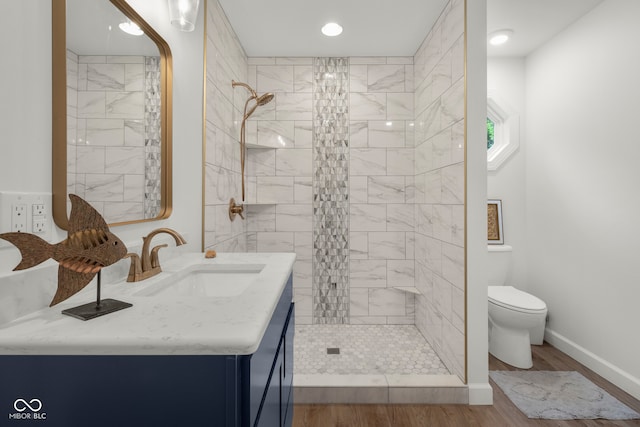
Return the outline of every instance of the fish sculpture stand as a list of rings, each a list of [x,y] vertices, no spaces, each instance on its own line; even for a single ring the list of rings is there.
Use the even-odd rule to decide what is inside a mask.
[[[0,238],[10,242],[20,250],[22,260],[13,270],[24,270],[37,265],[51,258],[59,263],[58,274],[58,288],[49,306],[53,306],[67,299],[87,286],[97,274],[97,299],[95,303],[90,303],[62,311],[63,313],[83,320],[87,320],[132,306],[131,304],[110,299],[100,300],[100,272],[102,268],[113,264],[123,258],[127,252],[126,246],[115,234],[111,233],[103,217],[89,204],[77,195],[69,194],[72,207],[69,219],[67,239],[53,245],[33,234],[13,232],[0,234]]]
[[[97,277],[97,293],[96,302],[89,303],[61,311],[63,314],[71,316],[81,320],[88,320],[127,308],[132,307],[132,304],[112,299],[101,299],[101,272],[98,270]]]

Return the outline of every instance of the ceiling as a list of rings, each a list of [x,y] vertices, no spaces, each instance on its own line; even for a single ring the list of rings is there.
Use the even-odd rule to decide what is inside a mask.
[[[333,0],[313,1],[291,0],[219,0],[219,1],[249,57],[281,56],[413,56],[447,3],[447,0]],[[602,0],[487,0],[487,31],[508,28],[514,30],[513,41],[499,49],[492,46],[488,48],[488,56],[525,56],[599,4]],[[331,38],[320,34],[320,27],[330,20],[340,23],[345,29],[341,36]]]
[[[274,56],[413,56],[449,0],[323,0],[319,1],[299,0],[219,0],[219,1],[249,57]],[[337,22],[344,27],[343,33],[337,37],[327,37],[321,34],[320,28],[329,21]]]
[[[511,42],[499,47],[488,45],[488,56],[526,56],[598,5],[603,0],[487,0],[487,33],[503,29],[510,29],[514,31]]]

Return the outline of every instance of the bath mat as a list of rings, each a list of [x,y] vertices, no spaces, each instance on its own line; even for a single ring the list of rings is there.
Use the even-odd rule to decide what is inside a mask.
[[[580,419],[606,419],[613,420],[640,419],[640,414],[622,403],[601,388],[594,384],[579,373],[574,371],[491,371],[490,376],[509,398],[528,418],[565,420]]]

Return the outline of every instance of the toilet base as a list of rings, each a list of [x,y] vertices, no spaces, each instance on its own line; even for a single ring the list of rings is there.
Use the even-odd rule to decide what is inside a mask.
[[[533,366],[531,352],[531,345],[530,341],[529,330],[525,329],[519,330],[508,329],[498,326],[494,322],[489,323],[493,323],[490,328],[489,351],[493,356],[506,363],[517,368],[528,369]]]

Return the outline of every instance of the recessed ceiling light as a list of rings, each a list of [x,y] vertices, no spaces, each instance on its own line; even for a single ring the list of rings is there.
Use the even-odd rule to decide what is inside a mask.
[[[506,43],[510,39],[513,34],[513,30],[504,29],[506,30],[501,30],[493,32],[489,34],[489,42],[491,45],[498,46]]]
[[[119,24],[119,28],[126,33],[132,35],[139,36],[144,34],[144,33],[137,24],[134,23],[130,21],[126,21]]]
[[[324,35],[332,37],[335,36],[339,35],[342,33],[343,29],[339,24],[332,22],[331,22],[324,25],[321,30]]]

